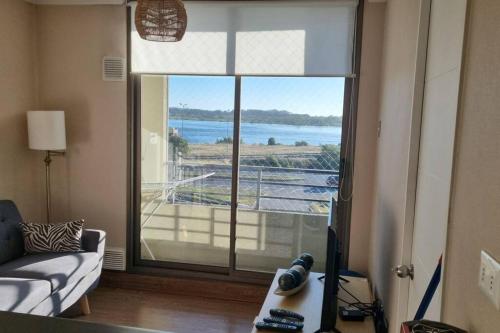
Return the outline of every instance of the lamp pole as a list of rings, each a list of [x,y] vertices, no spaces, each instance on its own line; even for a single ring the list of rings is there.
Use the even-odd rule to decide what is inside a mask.
[[[50,196],[51,192],[50,185],[50,165],[52,161],[50,151],[47,151],[46,156],[44,162],[45,162],[46,170],[46,221],[48,225],[50,223],[51,213],[51,200]]]
[[[48,225],[51,221],[51,191],[50,170],[50,165],[52,161],[52,156],[62,156],[66,154],[64,152],[52,151],[48,150],[47,152],[46,150],[46,156],[44,160],[45,164],[46,174],[46,220]]]

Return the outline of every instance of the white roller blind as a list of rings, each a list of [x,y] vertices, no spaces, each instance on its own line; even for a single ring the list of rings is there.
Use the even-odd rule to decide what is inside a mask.
[[[171,43],[148,42],[140,38],[133,23],[131,32],[132,44],[132,71],[136,73],[240,75],[319,75],[348,76],[352,74],[352,60],[357,0],[344,1],[332,0],[323,1],[268,1],[264,2],[230,1],[185,1],[188,18],[188,28],[182,41]]]

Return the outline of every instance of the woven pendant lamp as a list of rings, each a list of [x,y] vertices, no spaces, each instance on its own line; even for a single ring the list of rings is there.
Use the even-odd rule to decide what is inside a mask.
[[[135,17],[136,28],[141,38],[149,41],[164,42],[174,42],[179,41],[183,38],[187,25],[187,14],[184,6],[181,0],[138,0]]]

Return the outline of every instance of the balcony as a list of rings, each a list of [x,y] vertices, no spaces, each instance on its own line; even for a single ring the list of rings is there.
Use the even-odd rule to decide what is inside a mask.
[[[321,271],[325,265],[326,245],[326,228],[331,197],[336,195],[338,187],[338,171],[319,169],[293,168],[249,165],[248,161],[265,160],[262,155],[245,154],[239,159],[247,165],[240,165],[238,213],[236,232],[236,245],[237,269],[272,273],[278,267],[285,267],[302,252],[311,252],[316,260],[316,271]],[[228,266],[230,236],[231,166],[220,162],[230,160],[215,156],[194,154],[168,163],[170,181],[165,183],[142,183],[141,254],[143,259],[220,266]],[[272,155],[277,159],[318,160],[321,153],[295,153]]]

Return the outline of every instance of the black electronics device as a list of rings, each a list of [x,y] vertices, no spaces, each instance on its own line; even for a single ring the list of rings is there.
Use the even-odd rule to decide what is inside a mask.
[[[365,320],[365,314],[360,310],[355,308],[347,307],[339,307],[339,311],[338,312],[341,319],[341,320],[348,321],[356,321],[360,322]]]
[[[272,323],[259,322],[255,325],[258,330],[267,330],[283,332],[296,332],[301,330],[302,329],[297,327],[297,326]]]
[[[274,323],[288,325],[295,326],[301,329],[305,326],[304,325],[303,322],[297,320],[287,319],[287,318],[271,316],[272,317],[267,317],[263,319],[264,322],[269,323]]]
[[[278,308],[274,308],[270,310],[271,317],[272,316],[284,318],[292,318],[300,321],[304,321],[304,317],[301,315],[292,311],[287,310]]]
[[[332,196],[330,203],[330,207],[331,207],[328,221],[327,240],[327,249],[325,273],[324,284],[324,289],[321,320],[320,328],[320,332],[331,332],[329,331],[339,332],[335,328],[336,324],[338,307],[337,299],[339,280],[339,272],[340,258],[339,245],[337,235],[336,215],[337,211],[337,204]]]

